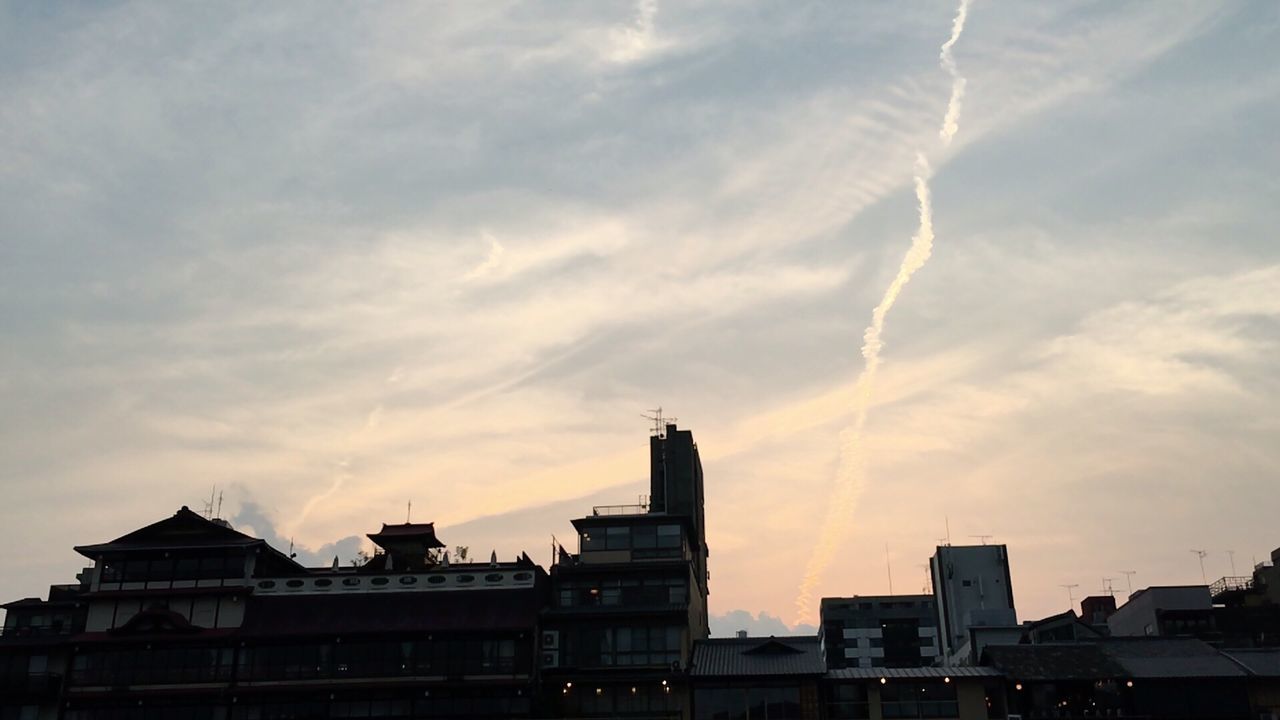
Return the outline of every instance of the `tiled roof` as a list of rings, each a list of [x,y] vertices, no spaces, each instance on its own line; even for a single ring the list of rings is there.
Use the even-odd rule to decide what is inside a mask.
[[[421,540],[427,547],[442,548],[446,546],[436,537],[433,523],[410,523],[390,525],[384,523],[381,530],[377,533],[367,534],[368,538],[381,546],[385,547],[385,543]]]
[[[988,646],[984,651],[984,658],[1011,678],[1030,680],[1059,680],[1113,678],[1201,678],[1243,677],[1246,673],[1231,660],[1201,641],[1188,638],[1112,638],[1075,644],[999,645]]]
[[[1223,650],[1222,654],[1226,656],[1244,668],[1252,675],[1261,677],[1280,678],[1280,649],[1272,648],[1268,649],[1239,649]]]
[[[984,677],[1003,677],[1002,673],[993,667],[977,666],[957,666],[955,667],[859,668],[842,668],[829,671],[825,677],[837,680],[854,680],[869,679],[876,680],[880,678],[895,679],[926,679]]]
[[[1081,644],[989,645],[983,651],[984,660],[1011,678],[1026,680],[1088,680],[1104,678],[1122,678],[1127,674],[1124,668],[1103,653],[1096,643]]]
[[[826,670],[817,636],[775,637],[765,638],[735,638],[702,640],[695,644],[691,672],[694,676],[713,677],[753,677],[777,675],[823,675]]]
[[[205,518],[184,506],[172,516],[124,535],[109,542],[75,547],[76,551],[92,559],[104,552],[183,548],[218,547],[242,547],[265,544],[262,540],[248,536],[233,529],[228,525]]]
[[[1232,661],[1204,642],[1191,638],[1117,638],[1100,642],[1099,646],[1104,653],[1124,667],[1128,677],[1141,678],[1176,678],[1243,677],[1246,673]]]

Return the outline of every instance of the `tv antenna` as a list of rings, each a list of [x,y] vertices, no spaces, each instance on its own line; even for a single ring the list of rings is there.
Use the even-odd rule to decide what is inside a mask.
[[[641,413],[643,417],[649,420],[653,423],[653,428],[652,432],[654,437],[665,438],[665,429],[666,425],[675,423],[678,419],[674,417],[664,417],[663,412],[663,408],[660,406],[655,409],[648,411],[650,414]]]
[[[203,503],[204,509],[203,516],[207,519],[211,520],[220,517],[223,498],[223,494],[219,492],[215,483],[211,488],[209,500]]]
[[[1114,598],[1116,592],[1113,587],[1112,578],[1104,577],[1102,579],[1102,592],[1109,595]]]
[[[1125,575],[1127,583],[1128,593],[1130,597],[1133,593],[1132,578],[1135,574],[1136,576],[1136,571],[1132,570],[1125,570],[1123,571],[1118,571],[1122,574]]]
[[[1234,550],[1226,550],[1226,554],[1228,555],[1230,564],[1232,578],[1236,576],[1236,571],[1234,563]]]
[[[1204,565],[1204,559],[1207,555],[1207,551],[1200,549],[1193,549],[1189,551],[1198,557],[1200,569],[1202,576],[1202,583],[1208,586]]]
[[[1079,587],[1078,583],[1073,584],[1061,584],[1060,587],[1067,589],[1069,600],[1069,609],[1074,610],[1074,589]]]
[[[969,535],[973,538],[979,539],[980,545],[985,546],[988,540],[992,539],[994,535],[984,534],[980,534],[976,535]]]

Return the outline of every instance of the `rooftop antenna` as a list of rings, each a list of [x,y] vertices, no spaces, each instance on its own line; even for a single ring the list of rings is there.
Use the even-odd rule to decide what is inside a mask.
[[[1102,592],[1110,595],[1113,599],[1116,592],[1113,587],[1112,582],[1112,578],[1104,577],[1102,579]]]
[[[984,535],[978,534],[980,535],[970,535],[970,537],[976,538],[980,540],[980,544],[984,546],[986,545],[988,540],[990,540],[993,536],[988,534]]]
[[[219,490],[218,494],[217,505],[217,512],[216,517],[219,518],[221,517],[221,512],[223,501],[223,492]]]
[[[1132,578],[1137,572],[1133,570],[1125,570],[1123,571],[1118,571],[1122,574],[1126,576],[1128,591],[1129,596],[1133,595]]]
[[[929,563],[916,565],[924,570],[925,574],[925,581],[922,587],[922,593],[927,595],[932,594],[931,581],[932,580]]]
[[[211,486],[211,490],[209,500],[203,503],[204,510],[203,515],[206,519],[213,519],[213,515],[215,503],[215,498],[217,491],[216,484]]]
[[[885,546],[886,569],[889,589],[890,596],[894,594],[893,590],[889,546],[886,541]]]
[[[949,546],[951,545],[951,536],[949,526],[949,516],[944,515],[944,519],[946,530],[946,545]]]
[[[1204,550],[1191,549],[1190,552],[1197,555],[1202,576],[1202,583],[1206,585],[1208,584],[1204,566],[1204,559],[1208,552]]]
[[[1069,609],[1074,610],[1074,589],[1080,586],[1077,582],[1076,584],[1061,584],[1060,587],[1067,589],[1069,600]]]
[[[296,554],[294,551],[294,540],[291,536],[290,540],[289,551],[289,556],[291,559],[296,558]]]
[[[660,406],[655,409],[647,412],[652,414],[646,414],[642,413],[642,417],[646,418],[653,423],[653,436],[661,438],[665,437],[665,428],[667,424],[675,424],[678,418],[672,417],[664,417],[663,412],[663,408]]]
[[[1226,550],[1226,554],[1228,555],[1230,563],[1231,572],[1231,576],[1234,577],[1236,576],[1236,571],[1234,563],[1234,550]]]
[[[410,499],[407,504],[406,519],[406,525],[410,524],[411,520],[412,501]]]

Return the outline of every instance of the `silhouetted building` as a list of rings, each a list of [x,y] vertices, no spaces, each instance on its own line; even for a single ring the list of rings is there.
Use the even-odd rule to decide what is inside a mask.
[[[931,565],[936,595],[825,598],[818,636],[708,639],[707,549],[700,459],[691,435],[668,424],[651,441],[651,500],[628,506],[601,506],[572,522],[579,536],[576,554],[561,548],[549,574],[523,554],[510,561],[452,562],[430,523],[387,524],[368,536],[378,550],[352,565],[308,568],[264,542],[183,508],[172,516],[112,540],[75,548],[92,563],[70,584],[50,587],[48,598],[7,602],[0,640],[0,720],[319,720],[361,718],[627,718],[631,720],[798,720],[896,718],[988,720],[1022,712],[1024,717],[1258,718],[1280,710],[1280,649],[1260,647],[1276,639],[1273,565],[1261,564],[1250,578],[1227,578],[1210,588],[1147,588],[1106,618],[1110,627],[1138,635],[1192,634],[1196,637],[1102,638],[1097,621],[1112,610],[1105,598],[1087,598],[1081,608],[1092,624],[1069,612],[1017,625],[1004,546],[939,547]],[[948,651],[952,664],[927,666],[935,656]]]
[[[779,720],[800,720],[820,717],[820,682],[827,671],[816,637],[770,637],[759,638],[708,639],[698,643],[693,659],[690,678],[693,686],[692,717],[696,720],[716,720],[732,718],[760,718]]]
[[[887,596],[857,596],[845,598],[823,598],[821,602],[819,632],[826,664],[830,668],[859,667],[915,667],[933,665],[940,658],[935,601],[933,595],[891,595]]]
[[[1182,718],[1199,720],[1253,718],[1249,693],[1249,672],[1208,645],[1193,639],[1145,638],[1122,638],[1063,644],[987,646],[982,660],[1005,675],[1009,701],[1008,711],[1030,718],[1123,717]]]
[[[105,543],[75,548],[94,563],[77,586],[53,589],[50,601],[10,604],[0,654],[9,668],[27,661],[28,684],[17,697],[6,692],[4,706],[16,702],[18,719],[121,720],[158,718],[260,720],[291,717],[528,717],[535,697],[537,620],[547,589],[547,574],[523,555],[518,561],[443,565],[433,553],[440,546],[429,525],[386,526],[372,538],[386,549],[360,567],[304,568],[263,541],[232,530],[225,522],[206,519],[184,507],[171,517]]]
[[[1081,608],[1080,621],[1093,627],[1103,633],[1109,633],[1107,621],[1111,615],[1115,613],[1117,606],[1114,595],[1086,596],[1081,602]]]
[[[545,612],[541,658],[548,707],[563,717],[680,717],[688,712],[688,690],[685,678],[695,642],[708,637],[706,547],[701,462],[690,432],[667,425],[662,433],[651,438],[651,496],[648,505],[596,506],[590,515],[572,520],[579,537],[579,553],[563,553],[551,570],[552,606]]]
[[[1171,611],[1184,612],[1183,617],[1188,617],[1185,612],[1190,610],[1193,616],[1207,618],[1207,613],[1213,606],[1208,586],[1200,585],[1184,586],[1154,586],[1136,591],[1107,620],[1111,635],[1117,637],[1174,635],[1161,627],[1161,618]]]
[[[970,628],[981,627],[1017,626],[1017,621],[1011,582],[1007,548],[1003,545],[957,546],[938,546],[929,564],[936,601],[943,662],[966,655]]]

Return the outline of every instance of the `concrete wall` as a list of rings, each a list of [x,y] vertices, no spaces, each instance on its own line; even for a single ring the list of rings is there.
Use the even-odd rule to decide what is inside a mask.
[[[940,546],[931,560],[931,572],[934,585],[942,648],[945,654],[950,655],[968,639],[968,628],[975,625],[996,626],[1017,624],[1012,589],[1010,585],[1007,549],[1002,545],[983,546]]]
[[[1206,586],[1171,586],[1169,587],[1151,587],[1134,593],[1126,603],[1118,608],[1108,619],[1107,623],[1112,636],[1135,636],[1154,635],[1158,633],[1157,610],[1193,610],[1208,609],[1213,606],[1209,590]]]

